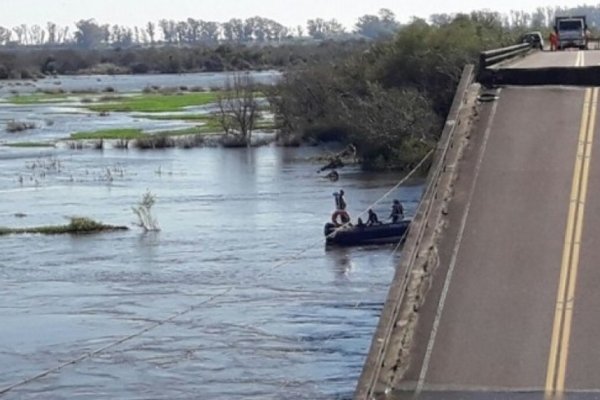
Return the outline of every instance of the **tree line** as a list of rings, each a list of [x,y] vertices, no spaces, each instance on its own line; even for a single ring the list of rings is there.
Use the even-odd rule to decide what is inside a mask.
[[[600,25],[600,5],[569,8],[553,7],[541,7],[532,12],[513,11],[507,14],[486,11],[463,14],[433,14],[428,20],[416,19],[401,27],[391,39],[369,43],[368,48],[334,60],[314,62],[300,68],[289,68],[280,83],[269,96],[281,133],[288,141],[307,140],[331,140],[354,144],[365,169],[401,169],[413,167],[437,142],[463,68],[467,63],[477,64],[480,51],[516,44],[522,34],[530,30],[548,31],[553,25],[555,16],[572,15],[585,15],[592,32]]]
[[[135,45],[170,44],[188,44],[228,42],[247,43],[269,43],[308,37],[314,39],[347,38],[353,36],[375,39],[384,36],[392,35],[400,26],[393,12],[387,9],[381,9],[376,15],[368,14],[358,18],[353,30],[349,31],[335,19],[326,20],[321,18],[307,20],[306,26],[287,27],[274,20],[257,16],[245,19],[234,18],[222,23],[191,18],[179,21],[168,19],[161,19],[158,23],[149,22],[144,26],[129,27],[120,25],[101,24],[92,19],[79,20],[75,24],[75,30],[71,31],[69,27],[62,27],[50,21],[45,26],[21,24],[11,28],[0,26],[0,45],[13,46],[74,45],[85,48],[95,48],[108,45],[128,46]]]
[[[401,169],[413,167],[437,142],[463,68],[467,63],[476,63],[480,52],[485,49],[496,48],[515,43],[523,29],[507,26],[501,14],[489,12],[475,12],[470,14],[439,16],[429,21],[418,19],[401,28],[393,38],[371,43],[366,50],[358,51],[347,57],[323,62],[314,62],[301,68],[291,68],[286,71],[279,85],[273,89],[270,98],[282,135],[290,140],[333,140],[354,145],[365,169]]]
[[[257,16],[245,19],[233,18],[225,22],[218,22],[192,18],[178,21],[170,19],[162,19],[157,22],[149,22],[143,26],[132,27],[99,23],[92,19],[77,20],[74,31],[67,26],[61,26],[49,21],[46,26],[21,24],[13,27],[0,27],[0,46],[77,46],[85,48],[95,48],[100,46],[115,45],[123,47],[135,45],[216,43],[223,42],[252,43],[268,43],[309,38],[318,40],[327,39],[345,39],[358,37],[376,39],[392,36],[401,26],[393,12],[384,8],[373,14],[367,14],[358,18],[353,28],[349,31],[335,19],[326,20],[321,18],[310,19],[303,25],[288,27],[274,20]],[[592,6],[562,7],[539,7],[534,12],[512,11],[507,14],[493,13],[504,28],[521,29],[548,29],[552,27],[555,15],[586,15],[591,28],[600,27],[600,5]],[[432,24],[437,25],[448,23],[453,17],[449,14],[434,14],[429,19]]]

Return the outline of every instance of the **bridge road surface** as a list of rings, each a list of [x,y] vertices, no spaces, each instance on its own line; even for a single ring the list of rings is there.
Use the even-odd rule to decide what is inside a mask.
[[[440,244],[440,264],[430,292],[422,309],[410,366],[403,380],[395,384],[387,398],[455,399],[600,399],[600,154],[598,89],[579,87],[501,87],[497,101],[484,104],[469,147],[461,164],[453,201],[449,211],[449,227]],[[597,65],[600,61],[600,52],[567,51],[552,53],[538,53],[518,62],[527,67],[558,65]]]

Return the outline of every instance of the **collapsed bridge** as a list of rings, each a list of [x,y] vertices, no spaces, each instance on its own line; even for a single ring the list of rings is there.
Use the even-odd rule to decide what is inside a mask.
[[[411,229],[355,394],[355,399],[454,398],[557,398],[576,393],[578,398],[595,398],[600,388],[600,320],[597,316],[600,309],[600,269],[598,263],[600,248],[600,141],[597,137],[600,75],[600,51],[574,51],[556,52],[532,51],[527,44],[482,53],[479,69],[465,68],[428,177],[428,184]]]

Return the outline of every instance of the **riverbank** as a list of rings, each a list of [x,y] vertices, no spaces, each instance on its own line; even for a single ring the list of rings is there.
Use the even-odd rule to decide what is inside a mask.
[[[228,74],[181,76],[183,81],[196,77],[196,87],[181,83],[172,86],[160,85],[160,79],[150,86],[142,80],[134,79],[138,86],[132,88],[131,77],[111,78],[111,85],[97,85],[102,79],[97,77],[58,80],[50,87],[38,84],[33,90],[21,82],[15,82],[13,88],[30,90],[20,91],[11,89],[0,102],[0,127],[4,121],[5,130],[0,132],[0,145],[19,147],[54,146],[76,149],[89,148],[99,149],[136,147],[143,149],[156,149],[172,147],[234,146],[247,145],[254,146],[271,143],[277,139],[274,120],[264,99],[257,98],[257,117],[254,123],[254,136],[249,142],[233,132],[225,133],[221,112],[216,104],[220,98],[226,98],[228,94],[223,88],[228,80]],[[260,75],[251,77],[262,84],[270,84],[278,75]],[[178,77],[164,76],[164,83],[175,83]],[[210,85],[211,90],[203,90]]]

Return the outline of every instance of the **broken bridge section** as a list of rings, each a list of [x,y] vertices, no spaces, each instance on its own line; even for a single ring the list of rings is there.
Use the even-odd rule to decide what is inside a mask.
[[[600,335],[600,323],[594,310],[600,309],[600,269],[595,260],[600,259],[600,153],[598,135],[598,90],[591,87],[600,74],[594,63],[600,62],[600,51],[534,53],[501,65],[492,84],[483,78],[483,88],[463,74],[429,178],[428,187],[413,223],[355,394],[355,399],[454,398],[496,398],[535,399],[575,392],[581,399],[594,398],[600,385],[600,351],[595,338]]]

